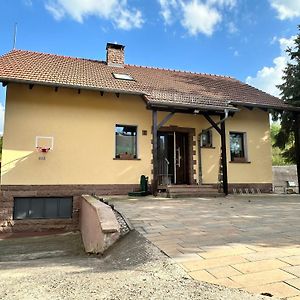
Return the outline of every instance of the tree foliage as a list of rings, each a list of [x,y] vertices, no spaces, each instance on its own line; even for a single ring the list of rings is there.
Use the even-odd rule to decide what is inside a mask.
[[[284,157],[282,152],[283,152],[279,147],[275,146],[274,145],[276,141],[276,136],[279,132],[281,127],[279,123],[275,122],[276,123],[272,123],[270,129],[271,129],[270,132],[272,147],[272,165],[275,166],[279,166],[286,165],[290,164],[288,160]],[[289,146],[291,145],[290,143]]]
[[[289,47],[286,51],[290,59],[284,71],[283,79],[283,83],[277,87],[281,90],[281,97],[284,101],[286,103],[293,106],[300,107],[300,33],[299,33],[295,39],[294,41],[295,47]],[[282,150],[282,154],[285,160],[291,163],[295,163],[295,145],[294,141],[295,137],[294,135],[295,131],[295,116],[293,112],[285,111],[280,115],[278,113],[273,114],[273,119],[276,120],[281,119],[281,128],[275,136],[275,141],[274,146],[278,147]],[[298,27],[299,32],[300,32],[300,24]]]

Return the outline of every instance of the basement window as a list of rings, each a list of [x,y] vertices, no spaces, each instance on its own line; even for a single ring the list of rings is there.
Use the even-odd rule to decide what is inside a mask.
[[[64,219],[72,217],[72,209],[73,197],[14,197],[14,212],[13,214],[14,220],[31,219]]]
[[[113,73],[112,73],[114,77],[114,78],[122,80],[134,81],[133,77],[127,74]]]

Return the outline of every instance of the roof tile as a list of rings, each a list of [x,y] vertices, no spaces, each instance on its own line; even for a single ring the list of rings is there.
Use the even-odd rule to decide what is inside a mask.
[[[105,62],[94,60],[77,58],[20,50],[14,50],[0,57],[0,81],[24,81],[45,84],[68,85],[66,86],[129,92],[133,93],[144,94],[150,103],[165,103],[169,105],[182,104],[200,106],[229,106],[230,102],[236,104],[251,104],[281,108],[288,107],[281,100],[235,79],[230,77],[221,76],[209,74],[203,74],[181,71],[170,70],[132,65],[126,65],[122,68],[108,66]],[[113,77],[112,72],[127,74],[133,77],[135,81],[118,80]]]

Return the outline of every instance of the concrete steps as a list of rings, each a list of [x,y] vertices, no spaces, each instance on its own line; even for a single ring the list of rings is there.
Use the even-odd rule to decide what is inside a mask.
[[[177,185],[167,186],[166,191],[167,191],[167,195],[169,198],[190,197],[217,197],[224,196],[224,194],[223,193],[219,193],[217,188],[212,185],[206,184],[202,184],[204,185]]]

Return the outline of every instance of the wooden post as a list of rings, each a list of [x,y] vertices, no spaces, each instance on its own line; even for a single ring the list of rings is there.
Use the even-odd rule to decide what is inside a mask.
[[[154,196],[157,196],[158,186],[158,139],[157,134],[158,136],[157,117],[157,110],[153,110],[152,113],[152,130],[153,150],[153,175],[152,188],[152,192]]]
[[[228,179],[227,168],[227,164],[226,145],[226,133],[225,126],[225,122],[224,120],[221,124],[221,142],[222,160],[223,179],[223,191],[225,195],[228,195]],[[221,115],[221,119],[225,117],[225,115]]]
[[[295,113],[294,115],[295,123],[295,132],[294,130],[295,138],[295,155],[297,167],[298,185],[298,192],[300,195],[300,115],[299,113]]]

